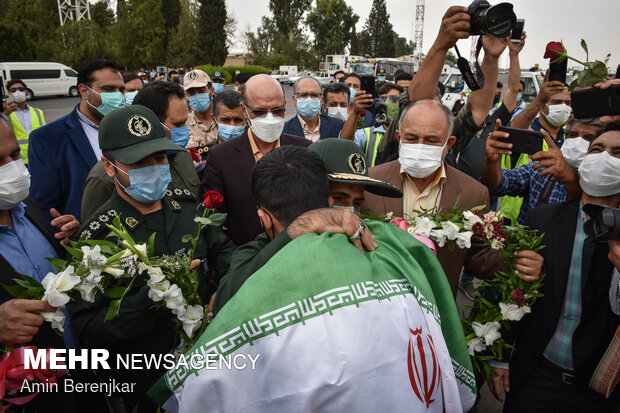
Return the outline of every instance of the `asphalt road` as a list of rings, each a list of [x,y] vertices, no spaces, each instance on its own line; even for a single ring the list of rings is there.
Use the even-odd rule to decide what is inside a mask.
[[[54,97],[50,98],[36,98],[28,103],[31,105],[43,110],[46,122],[49,123],[56,119],[69,113],[79,102],[81,98],[63,97]],[[285,120],[287,120],[293,117],[296,111],[292,98],[293,90],[292,86],[284,85],[287,112],[286,110]]]
[[[35,99],[29,104],[43,110],[45,118],[48,123],[56,119],[69,113],[79,102],[79,98],[63,97],[61,98],[43,98]],[[481,390],[481,398],[479,403],[474,411],[476,413],[500,413],[502,409],[502,403],[498,402],[490,393],[486,384]],[[292,100],[292,86],[284,85],[287,111],[285,117],[287,120],[291,118],[295,115],[295,107]],[[472,302],[470,301],[459,291],[457,298],[457,305],[460,311],[464,310],[467,306],[471,306]]]

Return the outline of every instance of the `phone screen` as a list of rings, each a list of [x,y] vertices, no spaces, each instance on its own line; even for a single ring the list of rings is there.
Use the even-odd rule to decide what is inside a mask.
[[[513,27],[511,35],[511,42],[516,43],[520,43],[521,41],[521,37],[523,32],[525,20],[523,19],[517,19]]]
[[[361,77],[361,90],[362,90],[366,91],[364,92],[370,94],[374,97],[376,97],[375,90],[375,79],[373,76],[365,75]]]

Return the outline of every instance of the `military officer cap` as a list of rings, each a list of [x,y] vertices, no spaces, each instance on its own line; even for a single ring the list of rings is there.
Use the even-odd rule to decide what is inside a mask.
[[[378,72],[378,74],[382,74],[385,75],[386,73],[385,69],[382,67],[381,67]]]
[[[186,73],[184,77],[183,87],[186,92],[188,89],[195,88],[210,87],[211,81],[210,77],[203,71],[199,69],[195,69]]]
[[[225,76],[223,72],[218,70],[215,70],[212,75],[212,79],[226,80]]]
[[[166,135],[163,127],[156,115],[148,108],[140,105],[131,105],[126,107],[115,110],[104,117],[101,122],[98,135],[100,150],[109,152],[116,159],[124,164],[131,165],[137,163],[148,156],[158,152],[183,151],[181,147],[173,143]]]
[[[309,148],[318,154],[322,159],[328,172],[328,180],[331,182],[359,185],[365,185],[366,190],[376,195],[397,198],[403,195],[399,189],[389,183],[368,177],[368,171],[364,154],[358,145],[352,141],[337,139],[324,139],[310,145]]]

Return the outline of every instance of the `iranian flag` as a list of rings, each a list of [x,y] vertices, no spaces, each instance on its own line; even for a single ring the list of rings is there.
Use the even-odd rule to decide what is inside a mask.
[[[334,412],[343,411],[366,412],[386,411],[429,412],[459,412],[469,410],[473,405],[476,393],[475,381],[456,306],[443,271],[431,250],[400,228],[380,222],[370,220],[368,224],[378,244],[376,251],[364,254],[353,246],[343,234],[308,234],[288,244],[246,282],[239,291],[222,309],[185,358],[221,354],[221,360],[246,360],[246,368],[235,368],[219,361],[212,365],[215,369],[183,367],[168,371],[149,391],[149,396],[168,411],[195,412],[272,412],[281,411]],[[256,360],[253,369],[249,358]]]

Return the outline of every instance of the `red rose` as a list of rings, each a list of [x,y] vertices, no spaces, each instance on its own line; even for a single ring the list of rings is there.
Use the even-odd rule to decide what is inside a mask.
[[[518,307],[522,307],[526,303],[524,294],[523,294],[522,290],[518,289],[513,289],[511,294],[511,298],[517,303]]]
[[[191,157],[194,162],[199,162],[203,159],[202,158],[195,148],[190,148],[189,151]]]
[[[549,42],[546,47],[544,58],[548,58],[552,60],[552,61],[562,57],[562,56],[558,54],[558,52],[563,53],[565,53],[565,50],[561,42]]]
[[[360,116],[363,117],[366,115],[366,110],[364,109],[362,109],[361,113],[360,111]]]
[[[210,190],[205,193],[204,198],[203,204],[205,208],[208,208],[215,209],[221,206],[223,203],[224,198],[223,197],[219,192],[214,190]]]
[[[484,234],[484,229],[483,225],[479,222],[477,223],[475,223],[472,227],[472,231],[473,231],[475,235],[480,236]]]

